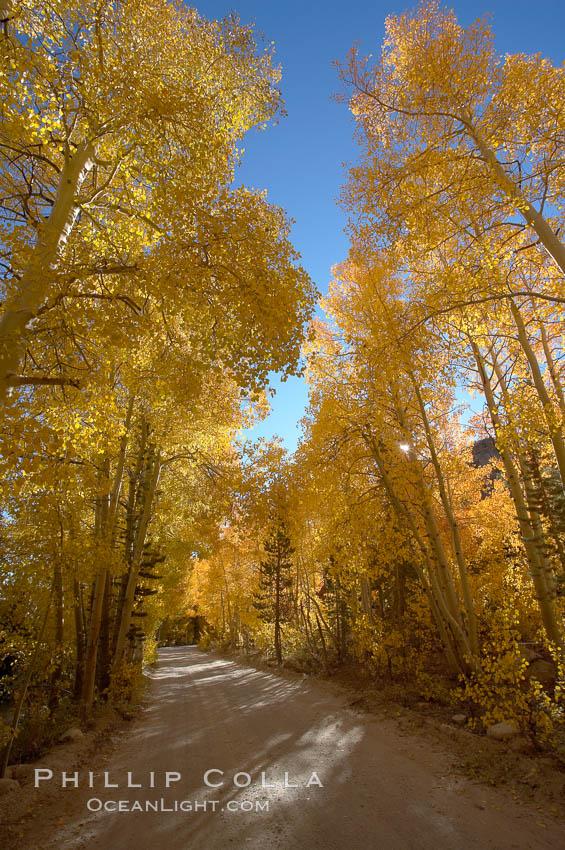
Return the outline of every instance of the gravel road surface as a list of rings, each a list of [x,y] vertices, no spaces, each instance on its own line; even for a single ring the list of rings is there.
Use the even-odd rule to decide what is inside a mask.
[[[355,710],[348,697],[329,682],[265,672],[189,647],[163,648],[152,672],[145,708],[105,763],[93,763],[91,779],[86,768],[79,772],[79,788],[69,787],[63,791],[65,820],[46,847],[62,850],[179,850],[233,848],[296,850],[373,850],[449,850],[565,847],[565,834],[557,823],[545,822],[535,810],[516,804],[500,791],[475,784],[452,769],[449,755],[421,736],[403,733],[392,718],[375,717]]]

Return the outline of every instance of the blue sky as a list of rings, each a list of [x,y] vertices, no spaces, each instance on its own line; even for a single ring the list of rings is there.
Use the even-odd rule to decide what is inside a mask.
[[[335,103],[330,96],[341,88],[332,60],[344,60],[353,42],[359,42],[363,52],[378,53],[383,39],[385,17],[415,6],[412,2],[357,0],[345,2],[311,0],[274,2],[270,0],[203,0],[194,4],[206,18],[220,18],[232,11],[237,12],[243,24],[253,22],[269,41],[275,41],[276,59],[283,71],[282,88],[288,114],[278,125],[246,137],[244,161],[238,173],[238,181],[258,189],[267,189],[269,200],[285,209],[295,221],[292,239],[306,269],[322,292],[327,291],[332,265],[346,258],[348,247],[345,216],[335,202],[345,178],[343,163],[354,163],[357,155],[352,123],[346,105]],[[557,63],[563,63],[563,34],[565,30],[565,0],[488,0],[473,2],[455,0],[445,4],[453,7],[463,26],[485,13],[491,13],[499,52],[543,53]],[[280,434],[289,450],[294,450],[300,432],[297,425],[307,404],[307,392],[303,380],[293,378],[282,384],[273,376],[273,385],[277,390],[271,415],[249,435],[253,437]]]

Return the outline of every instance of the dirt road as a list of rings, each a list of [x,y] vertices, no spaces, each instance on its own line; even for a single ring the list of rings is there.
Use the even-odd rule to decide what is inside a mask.
[[[220,848],[358,850],[443,850],[565,847],[565,832],[554,822],[541,823],[540,814],[516,804],[494,789],[475,785],[449,767],[449,757],[420,736],[402,734],[394,721],[358,713],[330,683],[304,678],[284,678],[186,647],[163,649],[151,680],[146,707],[105,765],[93,765],[92,788],[88,787],[88,766],[78,775],[79,787],[65,789],[66,821],[46,847],[62,850],[153,850],[157,847],[167,850],[215,850]],[[88,811],[101,805],[114,810],[121,802],[123,811]],[[103,788],[105,771],[108,782],[120,787]],[[193,811],[169,811],[182,804]],[[49,782],[61,782],[56,775]]]

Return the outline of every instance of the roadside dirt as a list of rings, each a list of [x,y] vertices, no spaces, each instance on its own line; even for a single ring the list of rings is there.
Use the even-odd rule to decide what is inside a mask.
[[[92,737],[90,751],[73,752],[62,747],[56,760],[48,764],[55,776],[36,790],[32,783],[0,800],[13,822],[1,846],[23,850],[67,850],[119,848],[183,850],[227,848],[297,848],[405,850],[555,848],[565,845],[565,815],[557,787],[543,802],[529,798],[531,785],[515,800],[509,791],[473,781],[462,768],[465,751],[472,752],[471,733],[461,729],[445,729],[424,715],[419,729],[417,715],[393,704],[365,704],[371,693],[355,692],[347,682],[324,681],[294,673],[261,669],[189,647],[161,649],[157,666],[149,672],[150,683],[144,706],[127,731]],[[60,770],[78,771],[79,787],[61,788]],[[507,759],[509,745],[488,741],[497,762]],[[24,800],[30,812],[15,819],[15,808]],[[204,776],[211,768],[220,771],[207,776],[217,787],[207,787]],[[104,788],[104,772],[108,783],[119,787]],[[190,803],[190,811],[178,807]]]
[[[447,705],[432,700],[426,701],[417,698],[400,683],[393,685],[368,680],[355,665],[340,670],[331,681],[349,697],[349,705],[380,717],[394,717],[401,733],[417,734],[437,743],[451,754],[453,767],[464,772],[471,780],[495,787],[502,787],[516,800],[535,803],[538,811],[565,815],[565,764],[563,757],[522,735],[507,742],[496,741],[465,726],[459,727],[452,718],[463,710],[459,704]]]
[[[52,770],[54,776],[60,777],[63,771],[70,773],[87,769],[93,760],[106,757],[112,752],[121,736],[132,726],[113,711],[101,710],[97,714],[90,730],[86,732],[81,740],[58,745],[47,752],[36,762],[10,766],[8,776],[15,779],[21,785],[17,791],[0,796],[0,848],[42,847],[44,838],[51,833],[62,823],[67,809],[60,782],[45,782],[34,788],[35,770]]]

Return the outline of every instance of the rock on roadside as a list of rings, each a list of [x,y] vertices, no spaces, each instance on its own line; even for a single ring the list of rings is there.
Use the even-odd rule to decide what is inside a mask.
[[[0,797],[11,792],[16,791],[20,788],[19,784],[16,780],[9,778],[0,778]]]
[[[486,730],[486,735],[497,740],[507,740],[519,734],[519,730],[514,726],[503,721],[492,725]]]
[[[22,785],[25,785],[31,782],[34,778],[34,772],[36,768],[40,768],[43,766],[39,763],[29,764],[25,763],[23,764],[15,764],[9,767],[8,766],[7,774],[11,779],[16,780]]]
[[[74,727],[67,730],[59,739],[59,743],[74,742],[84,739],[84,734],[79,728]]]
[[[543,659],[536,659],[529,664],[525,674],[527,679],[539,682],[546,690],[551,691],[555,688],[558,672],[555,664]]]

